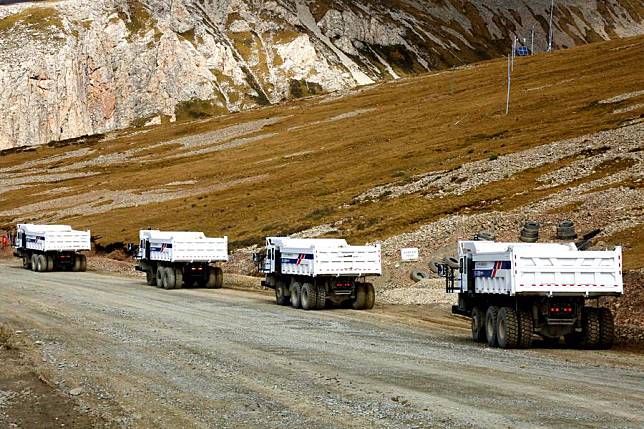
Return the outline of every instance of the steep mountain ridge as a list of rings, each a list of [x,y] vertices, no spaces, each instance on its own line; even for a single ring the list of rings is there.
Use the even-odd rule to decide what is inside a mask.
[[[495,0],[469,2],[453,0],[379,2],[375,0],[346,1],[256,0],[109,0],[105,1],[69,0],[65,1],[25,2],[0,7],[0,149],[39,144],[135,126],[198,118],[242,110],[314,94],[341,90],[507,54],[511,39],[516,35],[530,41],[531,30],[535,29],[535,48],[544,50],[550,0],[520,1],[509,9],[506,2]],[[558,1],[555,16],[555,46],[561,48],[594,41],[644,33],[642,3],[635,1],[565,1]]]

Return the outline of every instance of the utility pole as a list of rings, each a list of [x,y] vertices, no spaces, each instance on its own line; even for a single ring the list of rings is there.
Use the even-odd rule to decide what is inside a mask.
[[[552,51],[553,41],[553,25],[554,5],[554,0],[551,0],[550,18],[549,23],[549,27],[548,48],[548,52]]]
[[[534,31],[536,23],[534,24],[533,25],[531,31],[531,55],[534,55]]]
[[[507,89],[506,110],[506,116],[509,115],[510,102],[511,86],[511,70],[512,72],[511,65],[511,59],[512,55],[508,55],[508,76]]]
[[[511,69],[513,72],[514,63],[516,48],[516,37],[515,35],[512,42],[511,53]]]

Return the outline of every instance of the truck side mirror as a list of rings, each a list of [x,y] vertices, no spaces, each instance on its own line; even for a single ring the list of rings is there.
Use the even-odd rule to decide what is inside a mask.
[[[253,252],[252,257],[254,263],[258,263],[262,262],[265,258],[265,254],[263,253],[254,253]]]

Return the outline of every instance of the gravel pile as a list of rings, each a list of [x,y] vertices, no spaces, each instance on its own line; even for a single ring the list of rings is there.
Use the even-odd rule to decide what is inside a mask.
[[[457,303],[457,294],[447,294],[445,291],[445,283],[443,279],[427,279],[417,283],[412,287],[389,289],[377,289],[377,302],[384,304],[415,305],[437,304],[452,305]]]

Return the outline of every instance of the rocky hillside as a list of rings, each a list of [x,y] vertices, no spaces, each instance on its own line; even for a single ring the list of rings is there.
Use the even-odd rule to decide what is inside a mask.
[[[515,35],[528,38],[534,27],[536,49],[545,48],[549,0],[506,2],[495,0],[442,0],[422,1],[331,0],[317,1],[293,0],[260,1],[256,0],[71,0],[39,2],[3,2],[0,12],[0,149],[62,140],[123,128],[227,113],[319,93],[339,90],[507,54],[510,40]],[[595,1],[557,0],[555,46],[561,48],[598,40],[644,33],[642,3],[628,0]]]

